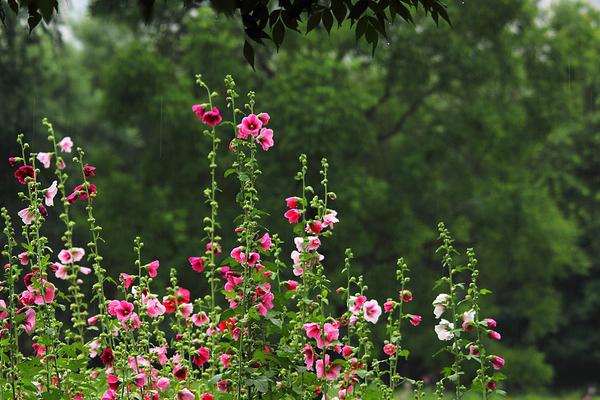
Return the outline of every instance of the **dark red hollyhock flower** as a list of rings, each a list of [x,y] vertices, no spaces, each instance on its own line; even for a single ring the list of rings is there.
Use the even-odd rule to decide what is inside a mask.
[[[38,210],[41,216],[46,217],[48,214],[48,212],[45,206],[41,204],[39,205],[38,206]]]
[[[26,184],[26,178],[29,177],[35,179],[35,172],[32,166],[26,165],[20,167],[15,171],[14,175],[21,184]]]
[[[96,167],[88,164],[86,164],[83,169],[84,175],[87,178],[95,176],[95,173]]]
[[[173,371],[174,375],[178,380],[182,381],[186,379],[188,371],[184,368],[182,366],[178,365],[177,367],[176,365]]]
[[[102,353],[100,357],[105,366],[109,367],[113,365],[114,360],[114,356],[113,352],[111,348],[105,348]]]
[[[67,196],[66,200],[71,204],[73,204],[77,199],[77,192],[74,192]]]
[[[17,157],[9,157],[8,160],[10,166],[13,167],[17,165],[18,159]]]
[[[163,301],[162,303],[165,308],[167,313],[171,313],[175,311],[177,307],[177,303],[174,297],[168,297],[170,298],[163,299]]]
[[[85,200],[89,198],[87,197],[94,195],[97,193],[97,189],[95,185],[90,183],[88,185],[87,192],[83,185],[79,185],[74,188],[74,192],[78,192],[78,198],[81,200]],[[88,195],[89,192],[89,196]]]
[[[222,121],[222,118],[218,108],[215,105],[212,110],[204,113],[202,116],[202,122],[212,127],[218,124]]]

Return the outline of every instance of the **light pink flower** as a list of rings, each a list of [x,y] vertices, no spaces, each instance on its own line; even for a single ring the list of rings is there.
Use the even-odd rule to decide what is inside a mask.
[[[44,152],[40,152],[39,154],[38,152],[37,158],[42,164],[44,167],[45,168],[49,168],[51,163],[52,154],[50,153]]]
[[[195,396],[189,389],[185,388],[182,388],[177,394],[177,400],[195,400]]]
[[[339,219],[335,216],[337,216],[337,212],[338,211],[330,210],[330,212],[323,216],[323,225],[324,227],[328,227],[333,230],[334,226],[334,224],[339,222]]]
[[[170,381],[168,378],[162,377],[157,380],[156,385],[159,389],[160,391],[164,391],[168,389],[170,385]]]
[[[226,352],[219,357],[221,364],[225,367],[223,368],[227,369],[229,368],[229,364],[231,360],[232,356]]]
[[[324,358],[326,360],[320,359],[316,361],[316,373],[318,378],[323,378],[324,376],[328,380],[337,380],[340,374],[341,366],[336,364],[331,364],[330,357],[327,353]]]
[[[25,251],[18,254],[18,258],[21,265],[27,265],[29,262],[29,257],[27,252]]]
[[[35,330],[36,322],[36,314],[35,310],[30,308],[25,311],[25,319],[23,323],[24,324],[24,328],[27,333],[30,333],[34,328]]]
[[[64,137],[58,144],[61,149],[61,151],[68,153],[70,153],[74,144],[73,143],[70,137]]]
[[[35,216],[34,212],[29,209],[30,208],[26,208],[21,210],[18,212],[18,215],[22,220],[25,225],[30,225],[32,222]]]
[[[179,311],[184,318],[188,319],[193,312],[193,304],[189,303],[185,303],[179,306]]]
[[[54,269],[55,267],[55,276],[60,279],[65,280],[68,278],[68,272],[66,268],[63,264],[56,262],[52,264],[52,268]]]
[[[361,295],[357,297],[355,296],[350,296],[349,301],[349,310],[355,315],[359,314],[363,309],[364,304],[367,300],[366,296],[362,295]]]
[[[261,237],[260,241],[260,245],[263,250],[263,251],[267,251],[271,248],[272,242],[270,235],[267,233],[266,233]]]
[[[151,298],[146,301],[146,310],[149,316],[153,318],[157,318],[159,316],[164,314],[166,310],[166,307],[159,300],[155,298]]]
[[[371,300],[364,303],[364,318],[365,320],[374,324],[376,324],[382,312],[381,308],[376,300]]]
[[[303,354],[305,358],[304,362],[308,371],[314,370],[313,369],[316,356],[313,348],[310,344],[306,344],[306,345],[303,350]]]
[[[339,329],[333,324],[329,323],[325,323],[323,329],[323,334],[318,336],[316,339],[317,343],[317,347],[321,349],[328,346],[332,342],[338,340],[339,334]]]
[[[316,236],[310,236],[306,239],[308,239],[308,244],[306,248],[307,251],[312,251],[316,250],[320,247],[321,243],[319,238]]]
[[[155,277],[157,276],[157,272],[160,265],[159,261],[158,260],[154,260],[148,264],[148,272],[149,276],[154,278]]]
[[[210,322],[210,320],[207,315],[203,310],[199,313],[193,314],[191,318],[192,321],[195,326],[199,327],[204,325]]]
[[[85,275],[89,275],[91,273],[91,269],[87,267],[80,267],[79,269],[81,273]]]
[[[264,151],[266,151],[274,145],[273,132],[271,129],[264,128],[262,129],[261,129],[259,134],[257,138],[257,141],[261,146]]]

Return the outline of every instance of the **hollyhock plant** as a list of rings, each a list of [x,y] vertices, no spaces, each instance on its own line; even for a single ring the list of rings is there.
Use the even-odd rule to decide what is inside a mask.
[[[333,207],[337,196],[329,187],[327,159],[322,159],[319,170],[321,187],[311,186],[308,157],[301,154],[295,195],[285,198],[286,210],[260,210],[261,163],[274,143],[268,112],[256,113],[257,100],[253,91],[242,105],[232,78],[227,76],[224,100],[197,76],[197,83],[207,94],[191,110],[202,123],[195,126],[207,137],[208,174],[203,192],[208,213],[200,218],[203,235],[188,246],[201,250],[187,260],[195,274],[183,267],[166,271],[151,257],[158,249],[146,249],[140,236],[133,240],[133,262],[105,257],[103,251],[112,244],[104,237],[95,209],[103,204],[93,199],[104,194],[94,184],[96,169],[68,137],[61,138],[46,119],[50,152],[33,153],[21,134],[17,138],[22,154],[9,160],[21,187],[18,197],[24,203],[14,224],[9,210],[1,209],[5,221],[4,272],[0,303],[0,350],[5,356],[0,363],[7,372],[0,379],[5,395],[14,393],[23,398],[116,399],[247,400],[251,398],[290,399],[305,397],[355,399],[371,397],[392,400],[403,383],[414,382],[415,396],[422,399],[424,383],[402,374],[411,349],[403,342],[407,335],[434,334],[420,328],[422,317],[413,313],[412,286],[405,261],[398,259],[394,291],[400,296],[393,300],[367,287],[368,276],[354,273],[352,250],[346,250],[343,266],[326,265],[324,254],[332,254],[328,242],[339,219]],[[452,257],[458,254],[446,229],[439,225],[443,276],[435,285],[443,292],[432,302],[438,323],[434,329],[442,352],[453,361],[443,368],[437,387],[440,399],[451,388],[459,399],[469,389],[485,398],[502,384],[505,360],[487,349],[488,342],[500,339],[495,319],[484,318],[479,296],[490,292],[479,288],[475,254],[468,248],[465,263],[455,264]],[[221,195],[235,198],[240,210],[231,221],[221,222],[221,215],[232,216],[232,210],[221,210]],[[285,235],[274,232],[268,221],[273,218],[293,224]],[[222,184],[222,158],[232,162],[223,177],[237,177],[237,185]],[[74,152],[69,169],[60,154]],[[216,104],[229,110],[224,121]],[[222,253],[221,243],[227,243],[231,251]],[[236,228],[223,232],[222,225]],[[38,161],[46,168],[34,169]],[[57,231],[57,237],[43,236]]]

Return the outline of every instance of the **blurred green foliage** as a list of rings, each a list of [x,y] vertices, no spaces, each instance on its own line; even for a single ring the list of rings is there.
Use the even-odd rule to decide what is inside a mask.
[[[146,259],[160,258],[163,268],[177,266],[195,295],[206,288],[187,266],[186,257],[201,253],[202,188],[206,185],[206,143],[190,105],[203,101],[202,92],[192,84],[196,72],[212,87],[220,88],[225,74],[233,74],[241,88],[257,91],[258,110],[271,113],[276,146],[260,157],[263,171],[261,208],[273,214],[268,226],[291,242],[292,235],[283,217],[285,197],[296,193],[297,154],[306,152],[314,167],[310,173],[318,180],[318,161],[325,155],[332,165],[330,181],[341,221],[325,252],[332,277],[342,265],[344,248],[351,246],[356,257],[355,267],[366,274],[371,293],[381,300],[397,296],[390,284],[397,256],[405,256],[413,271],[413,291],[419,312],[426,316],[418,331],[433,330],[431,285],[441,268],[433,254],[436,222],[442,220],[451,228],[460,247],[473,246],[477,249],[482,283],[494,291],[486,307],[498,321],[503,338],[497,353],[506,355],[510,390],[597,384],[600,353],[597,312],[600,300],[600,116],[597,97],[600,90],[600,13],[584,2],[562,1],[541,10],[534,0],[496,0],[483,9],[470,1],[450,7],[454,27],[438,26],[422,15],[413,26],[389,26],[389,39],[372,58],[370,48],[356,45],[353,31],[347,27],[328,36],[321,27],[309,36],[288,33],[282,49],[257,48],[255,73],[243,59],[237,23],[202,8],[176,21],[159,21],[142,28],[121,20],[107,25],[93,16],[69,25],[76,39],[64,42],[57,26],[28,35],[26,23],[8,15],[0,45],[0,146],[5,157],[15,152],[14,136],[22,131],[38,150],[47,150],[41,117],[50,117],[57,131],[87,149],[88,160],[98,166],[97,215],[109,244],[102,250],[113,274],[133,269],[132,239],[139,233],[144,239]],[[405,372],[417,376],[434,374],[439,361],[425,356],[439,346],[434,334],[407,334],[412,359]],[[222,178],[221,211],[225,251],[232,246],[235,181]],[[1,164],[2,203],[17,211],[12,170]],[[228,161],[225,139],[221,154],[223,173]]]

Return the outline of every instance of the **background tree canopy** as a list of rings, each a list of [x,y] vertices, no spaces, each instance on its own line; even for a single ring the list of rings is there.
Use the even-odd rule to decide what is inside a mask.
[[[357,41],[363,37],[375,50],[380,38],[387,39],[387,26],[398,17],[408,22],[414,21],[410,10],[421,8],[437,23],[440,17],[450,23],[445,4],[438,0],[385,0],[381,1],[357,0],[332,0],[325,2],[317,0],[280,0],[276,1],[252,0],[237,1],[231,0],[209,2],[204,0],[182,0],[177,8],[165,1],[157,5],[155,0],[139,0],[135,3],[121,0],[94,0],[90,7],[96,15],[114,16],[127,18],[134,23],[139,22],[150,23],[157,13],[164,22],[177,22],[189,12],[207,3],[217,12],[229,16],[235,16],[239,13],[243,28],[241,36],[245,37],[243,51],[244,57],[254,67],[254,48],[250,41],[261,44],[266,40],[270,41],[278,47],[283,43],[286,31],[300,32],[301,26],[305,23],[306,34],[320,24],[330,33],[335,21],[339,26],[347,20],[355,32]],[[5,0],[10,8],[17,16],[21,9],[27,9],[29,27],[31,31],[43,20],[47,23],[51,22],[55,13],[59,12],[59,0]],[[4,0],[0,0],[0,19],[4,21],[6,17]]]
[[[388,281],[398,255],[405,256],[412,268],[418,311],[427,317],[420,329],[431,329],[431,283],[441,267],[434,253],[437,221],[444,220],[461,245],[477,249],[482,281],[495,292],[492,311],[504,328],[501,354],[507,354],[506,370],[512,390],[577,387],[598,383],[600,352],[597,312],[600,302],[600,157],[600,115],[597,102],[600,89],[600,12],[585,2],[561,1],[542,8],[534,0],[496,0],[481,8],[477,2],[450,5],[453,27],[435,23],[421,11],[415,14],[415,23],[387,25],[387,40],[372,57],[371,46],[356,44],[355,27],[346,22],[329,37],[324,20],[307,37],[289,30],[279,52],[272,45],[257,48],[255,73],[243,59],[243,26],[205,6],[172,18],[179,5],[154,14],[152,24],[145,25],[114,8],[101,10],[92,2],[88,18],[28,33],[26,20],[6,13],[4,33],[0,38],[1,148],[5,156],[15,153],[14,134],[24,131],[29,141],[44,143],[46,134],[39,122],[44,115],[52,119],[56,129],[87,148],[88,159],[97,165],[99,196],[96,209],[111,247],[104,249],[106,263],[118,271],[133,269],[132,239],[140,232],[149,251],[166,266],[177,266],[194,281],[185,261],[199,250],[202,225],[205,139],[190,108],[202,95],[192,80],[199,71],[212,88],[221,87],[225,73],[233,74],[241,88],[256,89],[259,111],[270,112],[277,146],[260,156],[264,172],[260,182],[268,195],[261,199],[261,208],[278,217],[285,211],[282,199],[296,192],[293,177],[299,152],[307,152],[316,178],[320,157],[328,156],[341,223],[325,249],[332,277],[343,263],[344,248],[351,247],[371,289],[382,298],[396,296]],[[412,375],[430,375],[436,361],[424,355],[438,345],[433,335],[420,335],[418,341],[408,335]],[[2,203],[18,210],[11,169],[1,164]],[[224,248],[230,248],[232,226],[224,226]],[[234,204],[222,206],[224,222],[233,216]],[[288,233],[283,216],[271,230]],[[234,181],[223,178],[223,190],[232,194]],[[202,293],[203,282],[191,290]]]

